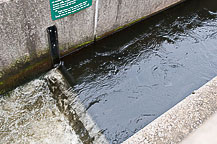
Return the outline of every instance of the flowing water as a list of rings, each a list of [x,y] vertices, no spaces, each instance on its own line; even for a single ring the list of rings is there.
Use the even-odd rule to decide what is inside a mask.
[[[17,88],[11,92],[10,92],[0,99],[0,143],[3,144],[56,144],[80,144],[80,141],[74,130],[69,126],[69,122],[59,110],[55,100],[52,97],[53,93],[49,90],[49,86],[45,78],[39,78],[29,83]]]
[[[146,20],[136,24],[124,30],[98,42],[93,45],[76,52],[68,56],[63,59],[68,70],[74,77],[75,80],[73,88],[89,113],[100,129],[102,129],[107,139],[112,143],[119,143],[129,137],[169,109],[194,91],[217,75],[217,1],[213,0],[189,0],[184,3]]]
[[[37,79],[17,88],[1,97],[0,102],[0,143],[3,144],[92,144],[90,143],[99,144],[106,144],[108,143],[101,131],[91,118],[86,112],[84,107],[76,96],[59,71],[54,69]]]

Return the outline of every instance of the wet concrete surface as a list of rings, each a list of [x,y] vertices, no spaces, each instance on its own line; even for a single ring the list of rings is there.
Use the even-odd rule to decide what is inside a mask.
[[[58,144],[80,144],[81,142],[78,136],[69,124],[69,120],[59,110],[57,105],[52,93],[49,89],[46,79],[41,77],[41,78],[33,81],[17,88],[0,98],[0,144],[27,144],[31,143],[38,144],[51,144],[49,143]]]
[[[68,70],[74,77],[75,81],[73,87],[79,98],[86,109],[98,126],[104,133],[110,143],[120,143],[141,129],[197,89],[217,75],[216,66],[217,68],[217,40],[217,2],[212,0],[190,0],[176,7],[155,16],[137,24],[96,43],[96,44],[76,52],[63,59]]]
[[[106,144],[108,143],[101,131],[92,119],[90,115],[86,112],[84,107],[79,100],[60,72],[56,69],[54,69],[39,78],[19,87],[12,91],[0,97],[0,143],[9,144],[25,144],[30,143],[41,144],[93,144],[102,144],[100,143]]]

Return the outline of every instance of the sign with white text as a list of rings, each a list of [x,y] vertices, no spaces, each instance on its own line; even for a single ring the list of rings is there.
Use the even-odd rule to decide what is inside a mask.
[[[92,4],[92,0],[50,0],[51,14],[52,20],[56,20],[62,18],[71,14],[77,13],[78,12],[82,10],[91,6]]]

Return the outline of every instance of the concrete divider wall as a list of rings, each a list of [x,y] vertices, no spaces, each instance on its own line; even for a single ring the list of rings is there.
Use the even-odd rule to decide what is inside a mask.
[[[47,70],[51,67],[50,62],[46,28],[55,24],[58,29],[60,48],[62,55],[70,52],[75,48],[93,41],[96,37],[100,38],[139,19],[143,18],[179,2],[184,0],[93,0],[93,5],[90,7],[80,12],[55,21],[51,21],[49,0],[0,0],[0,92],[14,85],[15,86],[20,80],[43,71]]]

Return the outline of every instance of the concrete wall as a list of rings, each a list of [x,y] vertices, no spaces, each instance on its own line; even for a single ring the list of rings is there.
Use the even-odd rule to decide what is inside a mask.
[[[126,25],[130,23],[153,14],[159,11],[177,3],[183,1],[181,0],[99,0],[98,19],[96,34],[97,36],[101,36],[108,32],[118,28]]]
[[[47,39],[46,28],[55,24],[58,29],[60,47],[62,55],[70,52],[75,48],[81,45],[86,44],[92,41],[97,37],[100,38],[128,24],[152,14],[176,3],[183,1],[184,0],[93,0],[93,5],[90,7],[80,12],[55,21],[51,21],[49,0],[0,0],[0,90],[10,87],[12,82],[16,85],[20,79],[24,79],[40,72],[43,72],[51,67],[50,64],[49,52]]]

